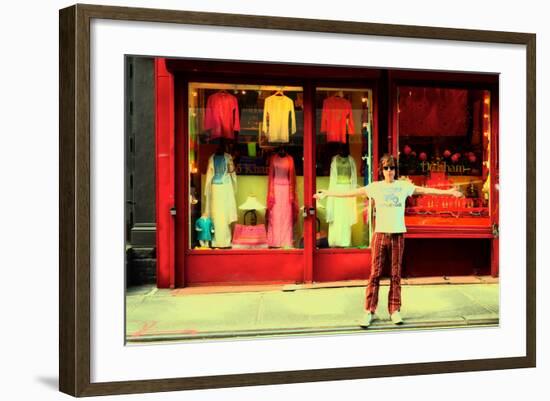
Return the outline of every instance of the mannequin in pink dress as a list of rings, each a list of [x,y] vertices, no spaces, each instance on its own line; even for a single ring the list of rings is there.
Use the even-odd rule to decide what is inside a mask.
[[[277,153],[271,156],[269,164],[268,199],[267,198],[268,212],[267,220],[268,224],[267,240],[270,247],[293,247],[293,226],[296,219],[298,210],[296,192],[296,182],[294,164],[293,158],[289,155],[281,148]]]

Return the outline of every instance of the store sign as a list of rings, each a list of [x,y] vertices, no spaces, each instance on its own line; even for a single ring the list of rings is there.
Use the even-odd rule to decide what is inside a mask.
[[[445,162],[430,162],[422,161],[420,164],[423,172],[431,172],[458,173],[466,173],[472,169],[463,164],[448,164]]]
[[[268,175],[268,167],[266,164],[264,159],[260,158],[256,158],[241,156],[238,161],[235,165],[237,175]]]
[[[268,173],[268,167],[266,166],[261,166],[245,164],[238,164],[236,167],[236,173],[239,175],[267,175]]]

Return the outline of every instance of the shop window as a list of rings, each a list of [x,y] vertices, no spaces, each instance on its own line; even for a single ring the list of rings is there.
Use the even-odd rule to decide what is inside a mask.
[[[422,195],[409,198],[405,215],[420,218],[442,217],[447,218],[469,217],[476,218],[489,217],[490,181],[489,169],[491,128],[491,91],[474,89],[409,86],[399,86],[398,91],[398,107],[397,111],[398,125],[399,172],[402,179],[409,179],[417,185],[446,189],[455,186],[464,194],[464,198]]]
[[[342,88],[321,88],[316,89],[316,188],[345,191],[368,185],[372,179],[372,91],[368,89]],[[370,206],[367,198],[340,198],[330,197],[317,202],[317,248],[367,248],[370,243]]]
[[[299,247],[303,236],[303,220],[300,208],[303,204],[303,91],[302,87],[246,84],[195,83],[188,84],[188,99],[189,141],[188,146],[190,206],[189,248],[194,249],[290,249]]]

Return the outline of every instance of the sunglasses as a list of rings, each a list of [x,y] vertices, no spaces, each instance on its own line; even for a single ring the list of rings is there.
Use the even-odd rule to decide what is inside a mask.
[[[383,169],[387,171],[390,170],[395,170],[396,167],[394,166],[384,166]]]

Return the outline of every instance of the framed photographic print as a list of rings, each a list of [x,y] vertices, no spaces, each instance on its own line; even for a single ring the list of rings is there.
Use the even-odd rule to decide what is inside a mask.
[[[179,11],[76,5],[60,11],[60,391],[76,396],[135,393],[530,367],[535,366],[535,213],[535,34]]]

